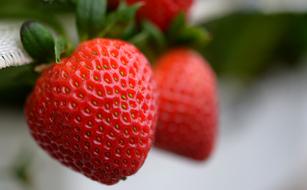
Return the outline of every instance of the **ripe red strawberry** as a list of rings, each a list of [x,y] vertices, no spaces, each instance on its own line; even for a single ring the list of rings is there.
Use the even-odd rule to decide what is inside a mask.
[[[178,154],[198,160],[204,160],[208,158],[213,150],[217,131],[217,101],[215,76],[209,65],[206,62],[198,53],[188,49],[176,49],[167,53],[158,60],[156,64],[155,73],[160,94],[160,103],[159,116],[156,134],[156,145],[161,148]]]
[[[27,121],[32,135],[39,145],[53,157],[65,165],[85,175],[94,180],[110,185],[116,183],[120,180],[137,172],[144,162],[151,147],[156,122],[157,102],[156,85],[153,79],[153,74],[147,59],[133,46],[123,41],[106,39],[97,39],[81,43],[71,57],[62,60],[61,64],[55,64],[49,69],[43,72],[27,102],[25,108]]]
[[[165,31],[169,26],[172,21],[180,12],[184,12],[189,15],[189,12],[194,0],[127,0],[125,1],[129,4],[133,4],[138,2],[142,2],[144,4],[143,5],[138,12],[138,15],[139,19],[147,19],[151,21],[157,25],[161,30]],[[119,0],[108,0],[109,6],[114,7],[118,4]]]

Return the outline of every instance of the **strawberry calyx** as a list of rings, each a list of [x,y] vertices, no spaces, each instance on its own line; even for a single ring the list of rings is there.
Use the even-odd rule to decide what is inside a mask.
[[[189,25],[184,12],[180,13],[172,22],[167,30],[163,31],[149,20],[141,20],[136,19],[136,13],[143,5],[141,2],[129,5],[123,0],[115,10],[108,10],[107,0],[75,0],[70,2],[75,7],[76,23],[80,41],[85,41],[89,39],[93,39],[99,37],[120,39],[131,42],[135,45],[153,62],[166,51],[178,47],[188,47],[200,51],[207,45],[210,40],[209,34],[203,27],[193,26]],[[60,62],[61,56],[69,56],[73,49],[68,40],[64,39],[64,35],[56,35],[48,28],[41,24],[33,22],[26,22],[21,29],[21,36],[22,42],[26,50],[33,59],[39,63],[54,62]]]
[[[24,23],[21,28],[20,36],[23,46],[30,56],[35,60],[39,62],[50,62],[52,61],[59,62],[62,54],[66,51],[68,46],[66,41],[63,37],[55,35],[44,25],[34,21],[28,21]]]
[[[142,3],[138,3],[131,5],[128,6],[123,0],[115,11],[109,13],[107,16],[106,24],[104,28],[100,33],[99,35],[100,37],[117,38],[125,40],[127,40],[131,38],[138,33],[137,29],[137,25],[135,17],[136,17],[136,13],[141,6],[142,6]]]
[[[188,24],[186,17],[184,13],[180,13],[173,21],[170,26],[166,33],[166,36],[168,40],[170,46],[184,46],[193,48],[197,50],[201,49],[207,46],[211,39],[210,35],[207,30],[203,27],[193,26]]]
[[[140,26],[139,33],[134,36],[129,40],[134,44],[141,49],[144,54],[153,62],[165,52],[170,49],[181,47],[190,48],[196,50],[200,52],[207,46],[211,39],[210,35],[204,27],[195,26],[189,25],[186,19],[185,13],[182,12],[173,20],[169,28],[165,32],[161,31],[158,27],[149,21],[146,20],[142,22]]]
[[[97,36],[103,28],[105,24],[106,18],[106,10],[107,4],[106,0],[78,0],[76,3],[76,15],[77,27],[79,35],[80,40],[85,40]]]
[[[116,10],[107,13],[107,0],[77,0],[76,5],[76,13],[77,27],[79,35],[80,40],[82,41],[99,37],[115,38],[120,39],[126,40],[130,38],[137,33],[136,13],[143,3],[138,3],[128,6],[125,1],[122,1]]]
[[[77,0],[72,2],[76,10],[76,24],[79,36],[79,40],[83,41],[99,37],[112,38],[127,40],[133,37],[138,32],[135,18],[137,10],[141,7],[142,3],[139,3],[129,6],[123,1],[116,11],[107,12],[107,0]],[[71,45],[72,43],[63,36],[67,35],[59,35],[43,24],[32,21],[27,21],[22,26],[20,32],[21,40],[24,48],[37,64],[47,63],[60,62],[61,56],[69,56],[73,49]]]

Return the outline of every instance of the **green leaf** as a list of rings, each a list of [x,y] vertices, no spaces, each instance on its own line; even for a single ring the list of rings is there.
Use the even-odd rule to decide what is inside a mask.
[[[257,12],[242,12],[236,12],[227,16],[218,18],[207,23],[202,24],[214,35],[214,39],[210,45],[203,50],[203,54],[210,62],[218,75],[229,76],[247,82],[253,82],[268,71],[272,71],[277,68],[279,71],[281,68],[288,69],[292,66],[305,63],[300,60],[306,55],[307,45],[306,41],[303,36],[307,34],[307,30],[302,29],[307,27],[306,22],[307,18],[307,14],[290,13],[264,14]]]
[[[61,58],[61,55],[66,51],[67,47],[67,41],[63,38],[62,37],[58,37],[56,40],[55,45],[55,59],[56,63],[59,63]]]
[[[1,0],[0,11],[0,19],[19,20],[34,20],[42,22],[48,24],[48,26],[52,26],[54,30],[64,35],[65,31],[60,20],[58,19],[62,17],[58,15],[62,13],[66,14],[73,11],[73,6],[69,6],[70,3],[55,3],[55,0],[49,0],[49,3],[45,1],[41,0]],[[61,1],[63,0],[58,0]]]
[[[123,1],[122,1],[119,7],[116,11],[109,14],[107,20],[107,24],[104,29],[100,35],[101,36],[105,36],[115,38],[127,39],[134,33],[135,29],[135,20],[136,13],[138,10],[142,5],[142,3],[137,3],[130,6],[129,6]]]
[[[143,30],[147,32],[152,41],[156,43],[159,49],[165,49],[166,47],[166,41],[165,37],[163,33],[160,29],[150,22],[149,21],[145,21],[144,23],[143,21]]]
[[[178,32],[180,32],[186,25],[186,19],[185,14],[186,13],[182,12],[171,22],[171,24],[168,30],[167,31],[167,36],[171,39],[176,36],[177,36]]]
[[[186,18],[185,13],[182,12],[173,20],[169,28],[166,33],[166,38],[167,36],[168,43],[171,47],[175,46],[186,46],[200,50],[204,48],[209,42],[210,40],[210,36],[209,34],[203,27],[191,26],[186,22]]]
[[[135,16],[136,12],[143,6],[143,3],[141,2],[135,3],[131,5],[127,5],[127,4],[124,0],[122,1],[121,1],[119,6],[118,9],[118,13],[119,11],[122,15],[126,15],[128,17],[126,18],[131,18]]]
[[[147,58],[151,61],[155,60],[155,58],[161,54],[166,50],[167,46],[166,39],[164,35],[160,29],[155,26],[155,25],[148,21],[144,21],[142,24],[142,30],[137,33],[130,38],[129,37],[129,42],[133,43],[135,45],[145,54]]]
[[[148,47],[148,42],[149,36],[148,32],[144,31],[142,31],[140,32],[132,37],[132,38],[129,39],[129,42],[133,44],[143,50],[143,47],[144,49],[147,45]]]
[[[29,21],[27,22],[26,22],[22,25],[20,34],[22,43],[25,49],[29,54],[32,58],[38,61],[47,61],[51,60],[54,56],[54,51],[55,41],[52,34],[48,29],[48,28],[39,23],[30,21]]]
[[[182,44],[194,47],[195,48],[202,48],[208,44],[210,40],[210,36],[208,32],[203,28],[199,27],[185,27],[187,28],[183,28],[181,32],[177,35],[176,42],[176,44]]]
[[[33,154],[24,150],[25,149],[21,149],[19,154],[17,156],[15,161],[14,159],[10,166],[7,171],[7,172],[11,174],[11,177],[17,181],[25,187],[25,189],[34,189],[34,183],[33,176],[31,171],[31,167],[33,163]]]
[[[106,0],[77,0],[77,7],[76,14],[77,24],[80,40],[85,40],[89,38],[93,38],[97,36],[102,30],[103,29],[106,18],[107,3]]]
[[[21,28],[21,33],[20,31],[22,43],[25,49],[34,60],[38,62],[60,62],[61,55],[67,50],[68,43],[67,43],[66,39],[61,36],[57,37],[54,37],[52,33],[48,28],[41,24],[36,22],[32,22],[30,21],[24,23]]]

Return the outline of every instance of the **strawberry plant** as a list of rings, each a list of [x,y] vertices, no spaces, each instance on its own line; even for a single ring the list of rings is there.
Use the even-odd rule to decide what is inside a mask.
[[[7,68],[1,72],[16,74],[18,78],[28,78],[27,86],[33,88],[25,103],[25,116],[31,135],[40,147],[52,157],[64,165],[94,180],[108,185],[112,185],[134,174],[142,167],[153,144],[162,149],[196,160],[207,160],[212,153],[217,131],[218,112],[215,75],[207,62],[197,51],[203,49],[210,39],[209,34],[202,28],[188,24],[188,13],[193,1],[189,0],[177,1],[123,1],[119,2],[102,0],[86,0],[64,1],[59,0],[36,5],[44,7],[34,14],[30,12],[21,16],[34,19],[23,23],[20,30],[20,38],[24,49],[33,61],[30,65],[19,67],[26,69],[18,74],[15,69]],[[58,20],[51,21],[45,16],[29,16],[40,15],[39,11],[50,10],[63,4],[61,11],[75,12],[78,41],[72,41]],[[27,6],[35,0],[27,0]],[[50,15],[61,14],[55,11]]]

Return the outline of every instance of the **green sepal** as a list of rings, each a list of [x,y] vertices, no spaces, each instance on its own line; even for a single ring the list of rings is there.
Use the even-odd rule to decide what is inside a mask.
[[[147,32],[149,37],[152,42],[156,44],[157,48],[161,49],[165,49],[167,45],[165,36],[164,35],[162,31],[156,26],[150,22],[148,21],[144,21],[142,25],[143,31]]]
[[[24,48],[27,52],[37,63],[48,62],[60,62],[61,55],[68,49],[68,44],[65,38],[61,36],[54,36],[52,32],[45,26],[37,22],[27,21],[22,26],[20,32],[21,40]]]
[[[205,47],[210,41],[210,36],[206,29],[205,28],[197,27],[185,27],[187,28],[183,28],[177,36],[176,39],[176,44],[179,45],[184,45],[192,47],[197,49],[201,49]]]
[[[55,54],[55,59],[56,63],[59,63],[61,60],[61,56],[67,49],[68,44],[66,39],[62,37],[58,37],[55,42],[54,50]]]
[[[85,40],[87,39],[96,37],[101,32],[104,27],[105,22],[106,20],[107,4],[107,0],[77,0],[76,14],[77,24],[78,31],[80,40]]]
[[[143,21],[143,22],[141,26],[141,30],[135,35],[130,38],[129,41],[130,42],[137,46],[147,57],[150,61],[154,61],[153,60],[167,49],[167,41],[165,37],[163,32],[157,27],[149,21]]]
[[[138,3],[131,5],[128,6],[125,1],[121,1],[121,2],[117,10],[109,14],[107,18],[107,24],[104,29],[100,34],[99,36],[104,37],[106,36],[112,38],[118,38],[126,40],[127,39],[133,35],[136,29],[136,23],[135,19],[136,13],[142,5],[142,3]]]
[[[169,28],[166,33],[167,36],[169,40],[174,40],[173,38],[177,36],[178,32],[182,30],[186,25],[186,20],[185,13],[183,12],[181,12],[171,23]]]
[[[54,51],[55,41],[52,34],[48,29],[48,28],[38,22],[28,21],[23,24],[21,28],[20,35],[22,43],[24,48],[27,52],[34,60],[42,62],[51,60],[55,55]]]
[[[184,13],[180,13],[173,21],[170,26],[166,33],[166,36],[168,40],[169,45],[172,46],[184,46],[191,47],[197,49],[202,49],[208,44],[210,40],[210,36],[208,32],[203,27],[193,26],[188,25],[185,14]]]

